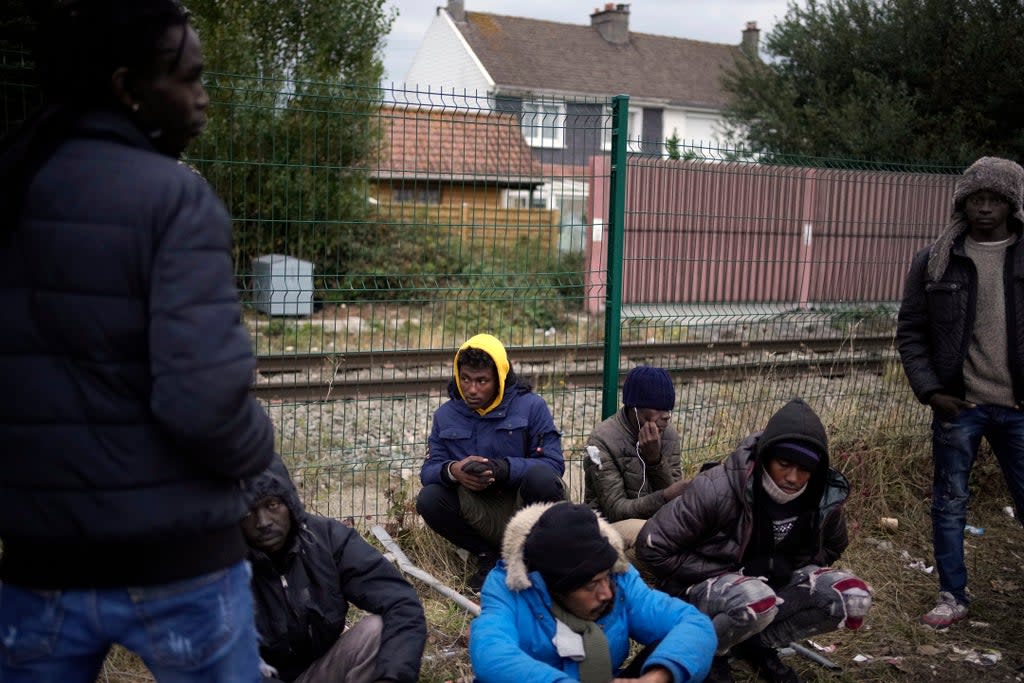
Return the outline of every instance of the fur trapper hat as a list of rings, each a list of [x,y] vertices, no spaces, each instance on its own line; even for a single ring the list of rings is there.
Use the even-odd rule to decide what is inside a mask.
[[[952,215],[950,225],[931,247],[928,265],[928,277],[932,280],[940,279],[948,265],[951,248],[956,240],[969,229],[964,208],[966,198],[975,192],[986,190],[998,193],[1007,199],[1011,205],[1011,214],[1020,224],[1024,226],[1024,169],[1014,161],[996,157],[982,157],[969,166],[956,182],[952,202]]]
[[[568,504],[564,503],[536,503],[525,507],[515,514],[506,527],[502,544],[502,554],[506,567],[506,585],[510,590],[521,591],[530,588],[533,584],[529,576],[530,572],[539,569],[528,565],[526,548],[528,538],[543,515],[554,506]],[[616,558],[610,570],[614,574],[620,574],[628,571],[629,563],[625,556],[622,538],[611,525],[597,513],[592,513],[597,519],[599,533],[605,538],[614,550]]]

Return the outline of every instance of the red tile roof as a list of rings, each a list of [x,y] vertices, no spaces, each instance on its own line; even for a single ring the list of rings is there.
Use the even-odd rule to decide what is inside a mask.
[[[501,91],[515,91],[606,96],[624,93],[634,98],[660,100],[671,104],[722,109],[728,99],[720,84],[722,70],[743,54],[739,46],[631,32],[628,43],[620,45],[609,43],[592,26],[559,23],[534,19],[466,11],[466,21],[455,23]]]
[[[371,176],[379,179],[388,178],[428,179],[446,181],[498,181],[521,185],[536,185],[544,182],[542,169],[523,139],[517,116],[485,112],[471,112],[450,108],[424,109],[399,109],[386,107],[381,109],[379,119],[382,132],[381,151]]]

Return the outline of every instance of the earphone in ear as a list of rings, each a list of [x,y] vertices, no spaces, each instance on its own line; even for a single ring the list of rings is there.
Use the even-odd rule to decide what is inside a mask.
[[[634,413],[638,428],[639,430],[642,426],[642,425],[639,418],[638,411],[637,407],[634,407]]]

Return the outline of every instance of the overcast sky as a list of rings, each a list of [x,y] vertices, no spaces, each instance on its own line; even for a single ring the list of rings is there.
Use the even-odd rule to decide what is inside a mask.
[[[756,21],[761,31],[762,39],[785,13],[790,0],[633,0],[630,4],[630,27],[633,31],[739,45],[742,31],[747,21]],[[384,82],[403,82],[422,38],[435,14],[437,5],[446,5],[446,0],[387,0],[386,6],[398,9],[398,14],[384,48]],[[464,0],[466,10],[576,24],[589,25],[591,13],[606,2],[594,0]]]

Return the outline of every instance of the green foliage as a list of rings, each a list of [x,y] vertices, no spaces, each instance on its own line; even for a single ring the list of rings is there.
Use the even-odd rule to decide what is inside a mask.
[[[389,30],[395,12],[384,10],[384,0],[263,0],[251,4],[219,0],[195,0],[189,3],[202,39],[209,72],[206,85],[211,97],[211,122],[205,135],[190,151],[190,158],[223,197],[235,222],[235,262],[243,272],[250,257],[271,253],[284,253],[314,262],[316,274],[344,273],[354,255],[353,246],[370,241],[377,227],[366,221],[369,206],[366,173],[379,140],[375,119],[381,99],[376,85],[382,73],[380,45]]]
[[[671,136],[666,139],[665,142],[666,152],[669,159],[676,160],[680,159],[681,154],[680,151],[680,138],[678,134],[678,130],[674,128]]]
[[[807,0],[804,8],[792,2],[787,13],[766,38],[765,49],[770,61],[741,59],[725,77],[725,86],[734,99],[726,113],[733,139],[745,139],[753,151],[771,158],[779,154],[963,165],[984,154],[1024,158],[1024,130],[1019,113],[1024,107],[1024,55],[1020,38],[1024,33],[1024,5],[1018,0]]]

